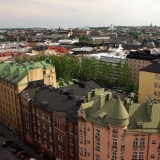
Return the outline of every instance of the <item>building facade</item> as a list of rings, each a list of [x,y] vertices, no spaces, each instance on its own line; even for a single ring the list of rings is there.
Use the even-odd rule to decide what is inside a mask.
[[[123,103],[118,96],[117,99],[113,99],[111,93],[101,89],[97,90],[94,90],[88,94],[88,102],[82,104],[78,112],[78,127],[79,159],[82,160],[145,160],[160,159],[160,148],[159,119],[159,110],[160,104],[154,103],[150,96],[146,97],[146,102],[144,103],[134,104],[130,99],[126,99]]]
[[[50,62],[49,60],[48,60],[40,62],[34,63],[33,62],[21,64],[13,63],[8,63],[0,62],[0,87],[1,91],[0,100],[0,114],[1,118],[0,120],[5,126],[9,127],[12,131],[17,133],[22,136],[22,124],[21,111],[19,99],[18,94],[28,86],[28,83],[36,80],[40,80],[44,81],[44,84],[53,85],[51,86],[56,86],[55,68],[54,67]]]
[[[138,100],[140,103],[145,102],[145,98],[147,95],[151,95],[154,100],[159,101],[160,101],[160,72],[159,67],[160,69],[160,64],[158,63],[154,63],[140,70],[139,85],[139,91]]]
[[[66,95],[57,93],[57,89],[51,88],[47,86],[37,86],[37,84],[32,84],[25,89],[21,93],[21,102],[23,122],[23,135],[25,140],[34,146],[37,151],[39,152],[42,157],[47,157],[48,159],[65,160],[77,160],[78,151],[77,146],[78,146],[77,141],[78,143],[77,132],[77,127],[76,112],[79,106],[76,100],[70,98]]]
[[[139,70],[149,65],[154,61],[159,58],[159,55],[155,54],[151,54],[151,51],[149,50],[139,50],[135,51],[129,51],[131,52],[127,55],[126,59],[126,63],[127,62],[132,72],[131,81],[134,82],[139,83]]]

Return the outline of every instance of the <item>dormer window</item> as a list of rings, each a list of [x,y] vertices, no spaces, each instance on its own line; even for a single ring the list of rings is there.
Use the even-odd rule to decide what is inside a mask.
[[[137,126],[138,128],[142,128],[143,126],[143,121],[141,119],[137,118]]]

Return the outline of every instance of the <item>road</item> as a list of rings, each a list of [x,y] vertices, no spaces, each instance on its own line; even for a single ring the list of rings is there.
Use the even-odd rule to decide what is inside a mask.
[[[13,141],[16,144],[25,150],[29,154],[34,158],[37,160],[43,160],[45,159],[41,158],[39,154],[34,150],[30,147],[24,144],[22,140],[18,138],[18,136],[12,132],[2,124],[0,122],[0,131],[2,131],[4,135],[5,136],[0,136],[0,160],[15,160],[19,159],[14,155],[13,156],[12,151],[13,149],[9,146],[5,148],[2,147],[2,142],[9,139]]]

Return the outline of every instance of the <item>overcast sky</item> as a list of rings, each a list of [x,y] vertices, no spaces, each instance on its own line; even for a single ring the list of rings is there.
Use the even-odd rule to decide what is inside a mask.
[[[61,28],[76,27],[106,26],[115,25],[128,26],[150,25],[151,22],[154,25],[160,26],[160,17],[159,19],[160,11],[160,0],[0,0],[0,28],[21,27],[36,27],[57,28],[60,26]]]

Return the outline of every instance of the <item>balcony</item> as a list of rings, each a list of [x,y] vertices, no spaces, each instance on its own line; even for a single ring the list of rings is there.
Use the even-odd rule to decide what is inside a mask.
[[[118,133],[112,133],[112,137],[117,138],[118,138]]]
[[[95,136],[95,139],[98,141],[100,141],[100,137],[99,136]]]
[[[139,148],[142,152],[143,151],[145,150],[145,146],[140,145]]]
[[[124,151],[125,150],[125,146],[121,146],[121,151]]]
[[[133,145],[132,149],[133,147],[133,150],[137,151],[138,149],[138,145]]]
[[[119,147],[115,146],[112,146],[112,151],[117,152],[117,148]]]

